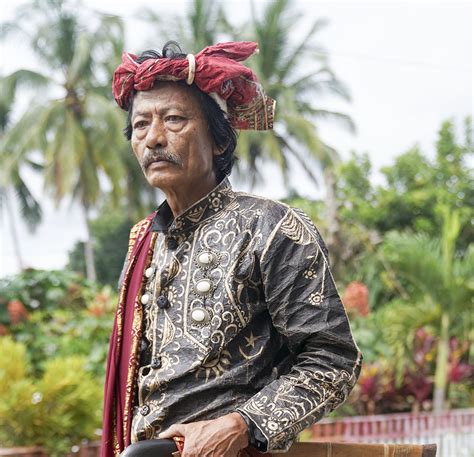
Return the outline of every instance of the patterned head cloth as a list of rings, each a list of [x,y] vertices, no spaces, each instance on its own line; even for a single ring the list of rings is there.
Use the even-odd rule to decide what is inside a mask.
[[[230,121],[236,129],[265,130],[272,129],[275,107],[275,101],[266,95],[252,70],[245,66],[241,62],[257,52],[257,43],[249,42],[228,42],[207,47],[195,55],[189,54],[184,58],[170,58],[166,57],[146,60],[142,63],[137,62],[137,56],[129,53],[123,53],[122,62],[114,73],[113,86],[113,95],[119,106],[126,111],[129,107],[135,91],[145,91],[152,88],[156,80],[171,81],[183,80],[189,85],[194,84],[203,92],[211,96],[228,115]]]

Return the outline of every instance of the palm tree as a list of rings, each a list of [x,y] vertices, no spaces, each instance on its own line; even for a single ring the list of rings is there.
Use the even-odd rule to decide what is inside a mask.
[[[103,189],[103,175],[109,180],[114,201],[118,202],[122,193],[121,182],[125,170],[119,152],[123,146],[122,131],[124,117],[105,94],[109,92],[110,66],[118,63],[123,45],[123,27],[119,17],[103,15],[87,16],[77,14],[79,3],[62,0],[34,0],[17,11],[17,19],[11,24],[3,24],[3,30],[9,32],[20,32],[28,38],[37,58],[48,68],[48,76],[43,76],[59,96],[50,99],[46,103],[30,108],[9,132],[4,141],[4,147],[11,151],[13,163],[26,161],[35,150],[41,151],[45,175],[45,187],[50,190],[57,204],[68,195],[79,202],[82,208],[87,232],[85,251],[88,278],[94,280],[95,272],[90,227],[90,211],[98,201]]]
[[[382,321],[388,324],[384,331],[395,352],[399,371],[403,368],[404,362],[411,354],[414,333],[422,326],[429,326],[436,330],[439,338],[435,373],[434,410],[441,411],[445,404],[448,371],[449,339],[452,334],[463,335],[470,339],[469,333],[472,329],[472,271],[474,271],[474,250],[472,245],[462,255],[455,252],[456,242],[460,234],[461,223],[459,210],[451,210],[447,207],[442,207],[443,222],[441,239],[433,239],[423,234],[414,235],[393,233],[389,236],[384,249],[388,260],[398,276],[404,283],[410,294],[410,300],[402,300],[381,309]]]
[[[23,218],[29,230],[33,232],[41,220],[42,213],[40,205],[30,190],[20,170],[20,166],[18,162],[11,163],[11,155],[9,150],[1,148],[0,156],[3,165],[0,174],[0,208],[4,206],[8,215],[14,250],[20,270],[24,268],[20,245],[17,235],[17,230],[11,200],[11,194],[15,196]],[[47,83],[46,79],[34,72],[26,70],[19,70],[9,75],[0,77],[0,141],[1,143],[11,123],[11,118],[16,99],[18,88],[22,86],[30,86],[34,85],[42,87]],[[38,170],[39,166],[36,162],[29,160],[25,163],[33,168]]]
[[[304,37],[294,45],[289,35],[300,26],[301,14],[294,11],[289,0],[275,0],[266,4],[260,19],[252,2],[252,21],[243,37],[259,43],[259,53],[252,58],[251,65],[270,96],[277,101],[278,111],[273,133],[266,135],[244,132],[239,137],[239,156],[244,158],[248,164],[253,184],[258,177],[257,163],[258,159],[270,159],[278,163],[284,178],[288,178],[290,156],[296,160],[316,184],[317,180],[314,170],[313,164],[319,164],[323,170],[329,169],[338,158],[336,151],[320,139],[315,123],[318,119],[327,118],[336,120],[352,131],[354,126],[350,116],[316,107],[310,100],[318,95],[331,93],[349,100],[348,91],[336,77],[328,65],[322,49],[314,44],[314,37],[327,23],[320,19],[314,21]]]
[[[193,0],[188,3],[184,16],[176,15],[169,20],[162,15],[159,11],[150,8],[141,13],[140,17],[152,25],[156,29],[158,24],[162,32],[159,39],[164,42],[171,40],[177,41],[186,52],[197,52],[210,45],[214,44],[222,37],[229,34],[227,33],[231,27],[226,17],[222,4],[219,0]],[[156,41],[150,44],[156,47]],[[153,39],[156,40],[156,34]]]
[[[242,132],[239,137],[238,154],[248,165],[247,173],[253,186],[259,178],[258,167],[259,162],[270,160],[278,164],[287,185],[291,159],[295,160],[305,171],[312,181],[317,185],[319,180],[314,170],[317,166],[322,172],[326,192],[325,205],[325,217],[327,224],[325,239],[330,252],[337,255],[338,238],[340,230],[340,223],[337,215],[338,205],[335,194],[336,182],[334,168],[340,157],[335,149],[320,139],[317,126],[319,120],[326,119],[335,121],[350,131],[354,131],[355,127],[351,118],[345,114],[317,107],[312,101],[315,97],[329,94],[338,96],[345,100],[350,101],[349,92],[337,78],[329,66],[324,50],[314,43],[316,36],[326,24],[326,20],[318,19],[313,22],[302,39],[294,44],[290,38],[291,32],[301,27],[302,14],[294,11],[289,0],[274,0],[267,3],[260,18],[252,2],[252,21],[243,37],[259,43],[259,53],[252,58],[251,65],[270,96],[277,101],[277,114],[273,131],[264,135],[254,132]]]

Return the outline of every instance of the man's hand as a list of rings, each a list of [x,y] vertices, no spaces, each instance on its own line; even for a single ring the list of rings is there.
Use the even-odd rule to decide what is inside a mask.
[[[175,424],[163,432],[159,434],[159,438],[171,438],[177,436],[181,436],[185,438],[184,446],[182,457],[237,457],[240,450],[248,446],[248,428],[240,413],[235,412],[226,415],[214,420],[202,421],[186,424]]]

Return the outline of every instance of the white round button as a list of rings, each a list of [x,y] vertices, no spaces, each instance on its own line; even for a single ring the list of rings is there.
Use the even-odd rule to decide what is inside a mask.
[[[203,280],[198,281],[196,285],[196,289],[198,293],[204,294],[210,291],[211,287],[211,281],[207,279],[203,279]]]
[[[153,275],[154,271],[154,267],[150,267],[146,269],[145,274],[146,277],[149,278]]]
[[[141,303],[144,305],[145,305],[149,302],[150,298],[150,295],[149,294],[146,294],[142,295],[141,299]]]
[[[198,263],[204,266],[206,266],[213,262],[213,256],[212,254],[207,252],[202,252],[204,253],[199,254],[198,259]]]
[[[191,316],[192,320],[197,323],[203,323],[208,321],[209,320],[209,316],[208,311],[202,308],[196,308],[192,311]]]

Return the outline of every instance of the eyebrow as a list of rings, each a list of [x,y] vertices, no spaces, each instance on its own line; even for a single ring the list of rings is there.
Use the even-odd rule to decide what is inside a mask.
[[[132,119],[136,117],[141,116],[145,117],[150,115],[150,113],[148,112],[136,111],[138,112],[132,112]]]
[[[169,105],[169,106],[162,108],[159,112],[160,115],[166,114],[169,111],[175,109],[187,114],[189,113],[189,109],[186,108],[181,105]],[[132,112],[132,120],[139,116],[148,117],[150,116],[150,111],[135,111],[137,112]]]

